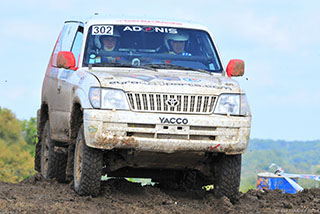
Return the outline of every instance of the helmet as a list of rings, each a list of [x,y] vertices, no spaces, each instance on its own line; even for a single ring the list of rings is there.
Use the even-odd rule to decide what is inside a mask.
[[[120,38],[120,35],[118,31],[116,31],[118,30],[114,28],[113,30],[113,34],[111,35],[96,35],[95,38],[94,43],[95,41],[95,46],[100,49],[101,47],[102,49],[102,39],[104,38],[111,37]]]
[[[189,38],[189,35],[187,34],[182,33],[172,34],[170,33],[166,35],[164,39],[165,45],[168,49],[169,51],[171,48],[170,43],[168,42],[172,41],[183,42],[188,42]]]

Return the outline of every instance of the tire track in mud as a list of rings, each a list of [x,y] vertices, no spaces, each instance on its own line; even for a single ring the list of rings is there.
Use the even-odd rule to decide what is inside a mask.
[[[300,193],[294,195],[288,194],[283,194],[279,191],[271,191],[261,192],[250,189],[246,194],[241,193],[239,203],[234,205],[225,197],[218,199],[213,196],[212,192],[198,191],[181,191],[166,189],[162,189],[156,186],[142,186],[139,184],[129,182],[123,179],[112,179],[102,182],[102,187],[101,194],[97,197],[82,197],[77,195],[72,188],[73,184],[62,184],[55,181],[46,181],[38,174],[18,184],[0,182],[0,213],[108,213],[170,213],[211,213],[272,213],[320,213],[320,189],[308,189]]]

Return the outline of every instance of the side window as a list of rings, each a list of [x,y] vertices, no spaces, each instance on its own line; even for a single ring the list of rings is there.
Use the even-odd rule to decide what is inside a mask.
[[[56,61],[57,55],[59,51],[70,51],[73,43],[74,38],[79,27],[79,23],[69,22],[67,24],[66,22],[60,34],[57,44],[53,53],[52,64],[52,66],[56,66]]]
[[[76,67],[78,64],[78,62],[81,50],[83,35],[83,28],[81,27],[79,27],[79,29],[76,34],[73,44],[71,51],[74,55],[76,60]]]

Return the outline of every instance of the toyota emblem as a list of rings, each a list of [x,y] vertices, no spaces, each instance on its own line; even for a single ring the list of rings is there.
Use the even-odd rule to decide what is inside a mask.
[[[167,99],[165,103],[170,107],[174,107],[178,105],[179,105],[179,101],[177,99],[173,98],[169,98],[168,101]]]

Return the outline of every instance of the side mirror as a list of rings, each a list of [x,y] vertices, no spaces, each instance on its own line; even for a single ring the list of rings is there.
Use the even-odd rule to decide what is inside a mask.
[[[234,59],[230,60],[227,66],[226,72],[227,70],[227,76],[230,77],[235,76],[235,77],[239,76],[243,76],[244,74],[244,61],[239,59]]]
[[[75,58],[73,53],[68,51],[59,51],[57,57],[57,67],[59,68],[63,68],[72,70],[76,70],[75,63]]]

